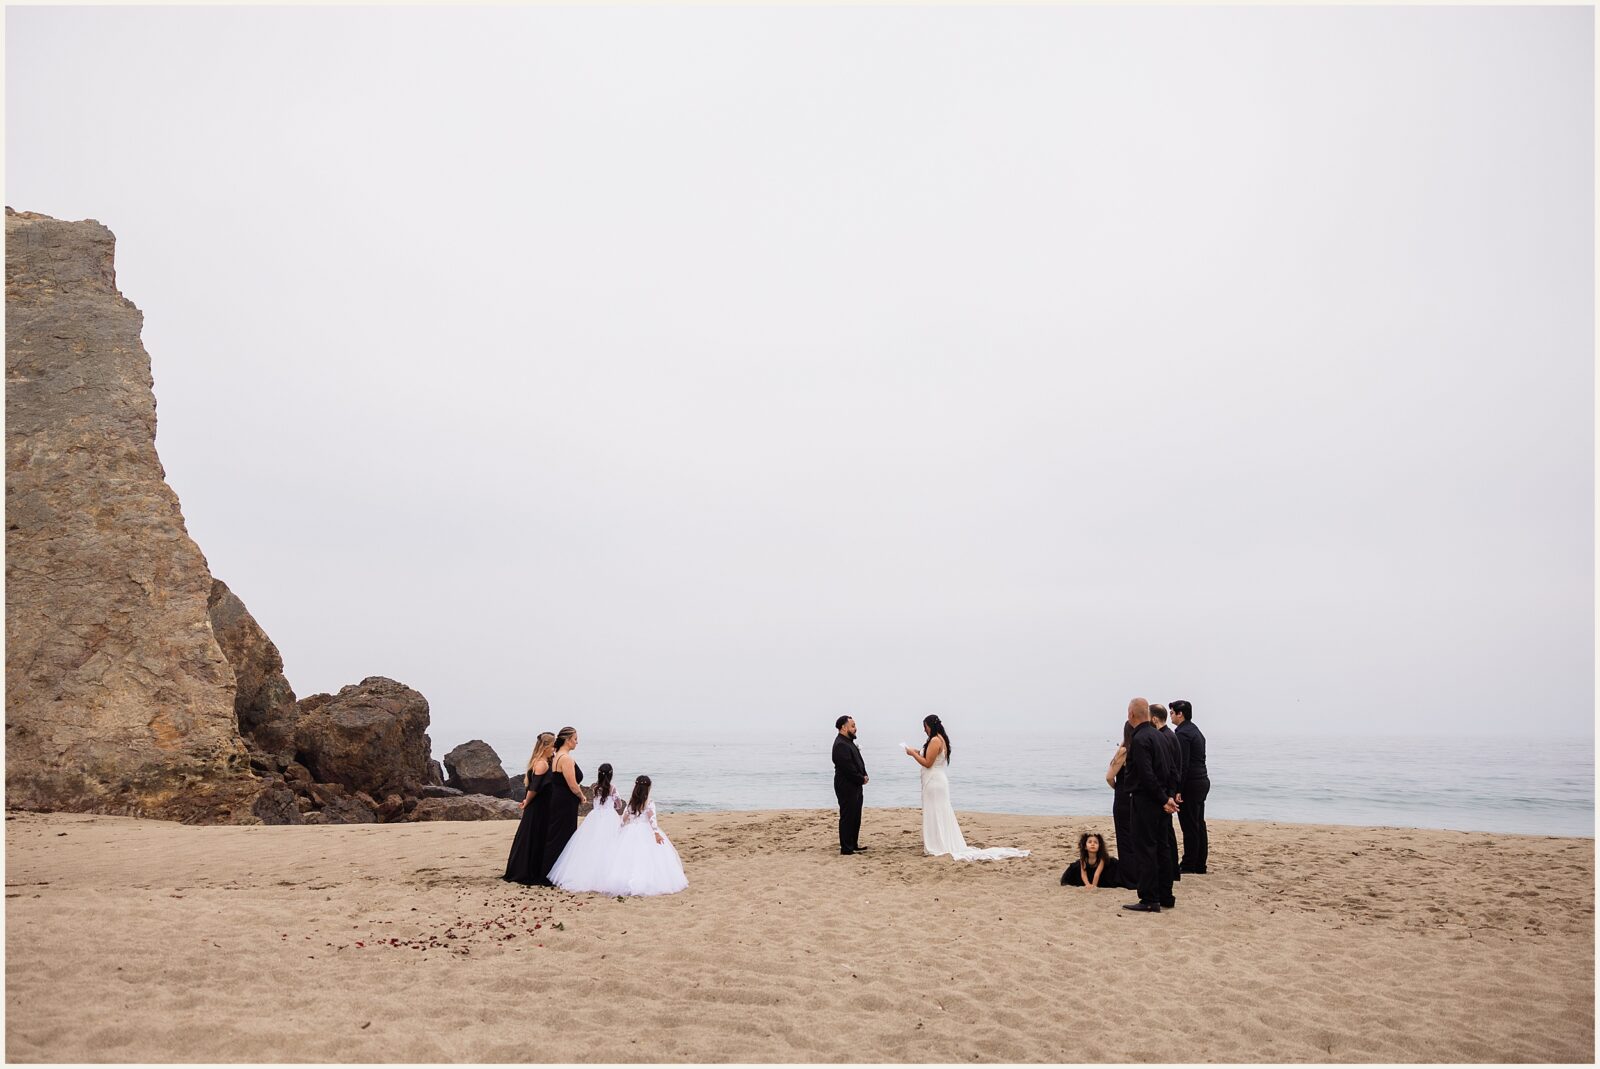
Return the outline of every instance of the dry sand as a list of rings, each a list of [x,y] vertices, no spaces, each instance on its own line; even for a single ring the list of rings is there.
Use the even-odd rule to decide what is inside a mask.
[[[191,827],[125,818],[9,813],[6,828],[6,1058],[13,1061],[1159,1061],[1592,1061],[1594,1057],[1594,840],[1213,821],[1211,874],[1177,884],[1178,908],[1156,916],[1121,911],[1131,893],[1059,887],[1078,829],[1111,822],[962,813],[969,842],[1032,848],[1030,859],[970,864],[922,856],[915,811],[868,809],[862,831],[868,854],[838,856],[832,812],[788,811],[663,816],[685,860],[691,887],[677,896],[622,901],[507,885],[499,879],[514,822],[328,827]]]

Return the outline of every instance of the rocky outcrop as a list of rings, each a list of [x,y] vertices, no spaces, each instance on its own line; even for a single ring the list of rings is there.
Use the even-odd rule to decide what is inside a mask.
[[[67,222],[6,209],[6,803],[14,807],[128,813],[184,819],[251,820],[262,783],[252,774],[236,722],[234,675],[216,640],[206,611],[213,583],[205,559],[190,536],[155,449],[156,415],[150,360],[140,340],[142,314],[116,289],[113,234],[95,221]]]
[[[444,782],[430,755],[428,704],[421,694],[383,676],[297,702],[278,650],[231,589],[213,577],[187,529],[155,449],[156,409],[149,358],[140,341],[142,315],[115,287],[113,234],[95,221],[67,222],[6,209],[6,803],[12,807],[135,814],[191,821],[342,823],[404,819],[415,810],[422,786]]]
[[[414,797],[427,782],[431,743],[427,734],[430,707],[421,693],[391,679],[375,676],[341,689],[337,695],[316,694],[298,703],[299,715],[295,730],[297,761],[305,766],[315,783],[338,784],[379,798],[391,793]]]
[[[220,579],[213,579],[208,602],[208,616],[216,639],[234,673],[236,688],[234,707],[239,730],[253,752],[292,759],[295,750],[296,696],[283,672],[283,661],[278,649],[253,618],[241,600]],[[264,770],[268,767],[258,761],[255,766]]]
[[[499,757],[490,745],[481,740],[471,740],[451,750],[444,758],[444,765],[447,775],[445,785],[469,794],[483,794],[501,798],[512,798],[511,782]]]
[[[424,798],[419,801],[407,819],[411,821],[517,819],[521,817],[521,807],[517,802],[480,794],[466,794],[457,797],[441,798]]]

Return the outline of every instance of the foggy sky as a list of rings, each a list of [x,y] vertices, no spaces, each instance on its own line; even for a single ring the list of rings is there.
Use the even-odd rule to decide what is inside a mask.
[[[1582,8],[646,8],[6,10],[6,203],[113,229],[120,289],[143,310],[159,405],[158,448],[194,539],[278,645],[300,695],[388,674],[431,699],[435,747],[570,723],[598,732],[829,732],[838,713],[903,725],[933,711],[964,731],[1115,726],[1129,697],[1189,698],[1209,736],[1257,730],[1592,734],[1594,706],[1593,11]]]

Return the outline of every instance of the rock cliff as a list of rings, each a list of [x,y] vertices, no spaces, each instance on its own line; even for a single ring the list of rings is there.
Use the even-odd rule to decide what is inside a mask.
[[[6,209],[6,778],[8,805],[141,814],[186,819],[244,819],[259,790],[236,726],[234,675],[215,638],[206,611],[212,583],[205,559],[187,533],[176,495],[167,485],[155,447],[156,413],[149,357],[139,340],[143,316],[115,287],[113,234],[95,221],[67,222]]]
[[[95,221],[67,222],[6,208],[6,639],[6,788],[9,807],[121,813],[195,821],[338,823],[402,819],[414,809],[423,786],[440,778],[430,759],[428,702],[412,688],[382,677],[297,702],[278,649],[227,585],[214,578],[186,526],[155,449],[156,411],[150,360],[140,340],[142,314],[116,288],[111,231]]]

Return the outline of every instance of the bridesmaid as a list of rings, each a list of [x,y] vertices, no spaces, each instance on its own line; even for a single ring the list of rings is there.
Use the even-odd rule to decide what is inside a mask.
[[[548,826],[551,774],[550,759],[553,754],[555,736],[549,732],[542,732],[538,736],[526,770],[526,789],[519,826],[515,835],[503,879],[526,885],[539,883],[549,866],[543,859],[543,846]]]
[[[546,886],[554,886],[548,875],[550,869],[559,858],[577,828],[579,807],[587,800],[581,787],[582,773],[571,753],[577,748],[578,736],[576,729],[569,726],[561,729],[555,737],[554,754],[550,764],[548,799],[548,815],[538,882]]]

